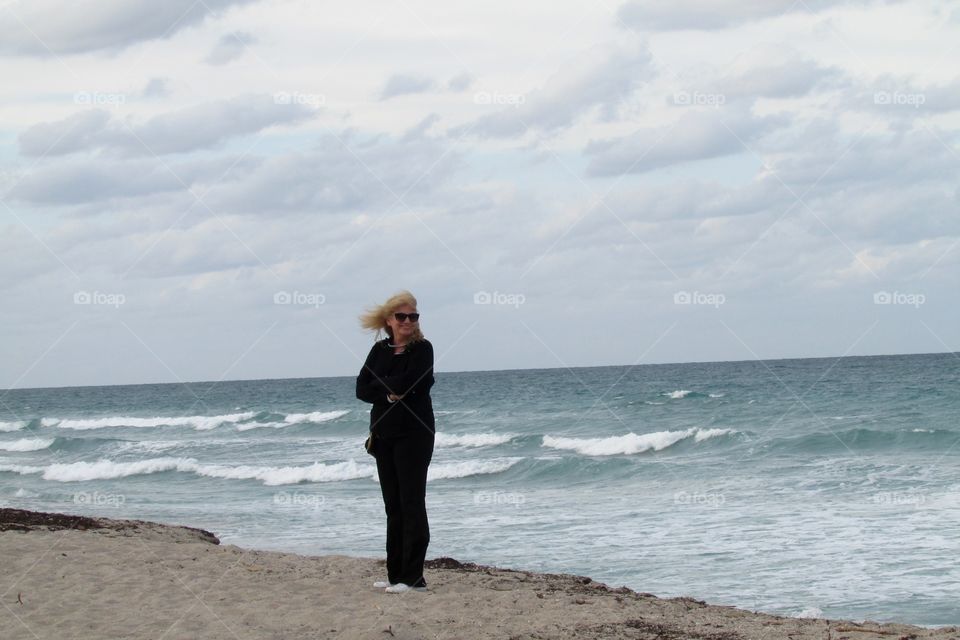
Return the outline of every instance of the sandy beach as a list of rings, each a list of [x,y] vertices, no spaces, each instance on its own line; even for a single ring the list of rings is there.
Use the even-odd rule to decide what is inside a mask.
[[[221,545],[213,532],[133,520],[116,520],[2,509],[0,513],[0,551],[5,566],[0,624],[5,639],[85,638],[178,639],[342,639],[499,638],[521,639],[600,638],[721,640],[773,638],[851,640],[960,638],[957,627],[930,629],[898,624],[855,623],[839,620],[786,618],[708,604],[689,598],[665,598],[598,583],[581,576],[531,573],[465,563],[449,558],[431,559],[426,574],[430,591],[389,596],[371,585],[384,577],[383,560],[338,556],[304,556]]]

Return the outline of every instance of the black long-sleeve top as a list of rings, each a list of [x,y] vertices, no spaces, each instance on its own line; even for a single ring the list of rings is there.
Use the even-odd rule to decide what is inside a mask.
[[[373,345],[357,378],[356,385],[356,395],[358,399],[372,404],[371,415],[371,431],[382,437],[406,435],[417,429],[435,433],[435,422],[430,391],[434,383],[433,371],[434,357],[432,344],[426,339],[410,343],[402,353],[395,354],[393,348],[388,346],[389,339],[383,339]],[[391,403],[387,396],[391,393],[405,397]]]

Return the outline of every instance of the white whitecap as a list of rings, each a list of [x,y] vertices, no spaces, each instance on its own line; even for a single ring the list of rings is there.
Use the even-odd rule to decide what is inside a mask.
[[[310,413],[294,414],[290,414],[285,417],[284,421],[289,424],[297,424],[305,422],[320,423],[336,419],[349,413],[349,410],[337,410],[333,411],[319,411]]]
[[[695,435],[695,442],[700,442],[715,437],[736,433],[734,430],[730,429],[698,429]]]
[[[223,424],[229,424],[241,422],[254,417],[257,413],[252,411],[216,416],[193,416],[191,421],[197,430],[207,430],[215,428]]]
[[[12,452],[24,452],[41,450],[47,448],[53,444],[55,440],[54,438],[25,438],[12,441],[0,441],[0,450]]]
[[[57,418],[41,418],[41,426],[45,427],[49,427],[56,426],[61,420]]]
[[[144,428],[166,426],[191,426],[198,430],[210,430],[222,424],[235,423],[255,417],[256,412],[243,412],[239,413],[211,416],[159,416],[147,418],[123,416],[114,416],[101,418],[79,419],[60,419],[54,426],[61,428],[80,430],[121,427],[129,427]]]
[[[575,438],[543,436],[543,446],[557,449],[572,450],[584,455],[598,456],[632,454],[640,453],[651,450],[659,451],[695,434],[695,428],[681,431],[665,431],[639,435],[634,433],[621,436],[612,436],[604,438]]]
[[[505,458],[489,460],[473,460],[433,464],[428,469],[428,481],[459,478],[477,475],[484,475],[500,473],[510,468],[522,460],[522,458]]]
[[[17,431],[22,429],[26,426],[27,422],[25,421],[18,421],[10,422],[0,421],[0,432],[10,432]]]
[[[714,398],[721,398],[725,396],[727,394],[723,393],[711,393],[710,392],[709,397]]]
[[[484,433],[474,434],[459,434],[437,433],[435,443],[436,447],[476,447],[495,446],[504,444],[510,441],[514,436],[507,434]]]
[[[376,477],[376,469],[370,465],[359,465],[353,460],[330,464],[317,463],[301,467],[276,467],[243,465],[233,466],[198,463],[194,458],[181,458],[166,457],[130,462],[117,462],[106,458],[93,462],[80,462],[50,465],[46,467],[0,467],[0,471],[8,470],[23,474],[28,473],[43,473],[43,479],[62,482],[77,482],[108,479],[172,471],[191,473],[201,476],[228,479],[254,479],[269,485],[295,484],[301,482],[327,482]]]
[[[194,471],[197,467],[196,461],[188,458],[171,458],[167,457],[128,462],[118,462],[107,459],[102,459],[95,462],[80,462],[51,464],[43,470],[43,479],[64,482],[79,482],[93,480],[110,479],[169,471]]]
[[[261,428],[282,428],[291,426],[294,423],[282,422],[271,422],[267,423],[249,422],[236,425],[237,431],[244,431]]]
[[[201,465],[195,470],[199,475],[229,479],[256,479],[269,486],[292,484],[303,482],[331,482],[376,477],[376,470],[372,465],[358,465],[354,459],[343,462],[330,464],[318,463],[301,467],[273,467],[249,466]]]
[[[734,432],[728,429],[700,429],[692,428],[678,431],[663,431],[644,434],[629,433],[625,435],[602,438],[576,438],[544,436],[542,446],[550,448],[575,451],[583,455],[597,456],[638,454],[651,450],[660,451],[693,436],[696,442]]]
[[[679,399],[683,398],[693,392],[690,390],[676,390],[668,393],[660,394],[668,397],[672,399]]]
[[[798,613],[792,617],[799,618],[810,619],[819,618],[823,618],[823,611],[819,608],[814,606],[810,606],[805,608]]]

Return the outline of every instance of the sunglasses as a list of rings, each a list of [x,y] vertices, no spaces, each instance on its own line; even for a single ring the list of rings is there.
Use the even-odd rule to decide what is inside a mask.
[[[411,323],[419,321],[420,313],[407,313],[397,312],[393,314],[397,322],[403,322],[409,318]]]

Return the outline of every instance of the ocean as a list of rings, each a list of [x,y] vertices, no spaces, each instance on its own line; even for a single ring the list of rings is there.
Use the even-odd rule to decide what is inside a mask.
[[[438,431],[427,496],[432,538],[428,555],[520,569],[588,575],[596,580],[662,596],[691,596],[714,603],[786,615],[894,621],[925,625],[959,624],[960,581],[960,355],[918,355],[476,372],[437,372],[433,394]],[[0,393],[0,502],[9,507],[150,520],[201,527],[215,532],[226,544],[303,553],[383,556],[385,521],[373,460],[361,450],[369,419],[368,405],[355,399],[353,377],[9,390]]]

